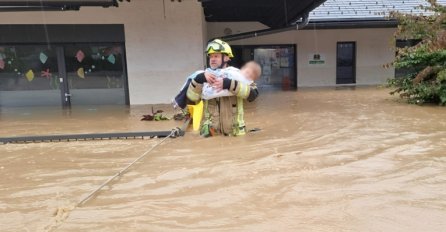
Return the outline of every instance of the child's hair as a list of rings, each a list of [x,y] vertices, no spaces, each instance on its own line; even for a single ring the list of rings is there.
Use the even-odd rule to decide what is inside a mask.
[[[250,61],[246,63],[242,66],[242,70],[244,68],[248,68],[248,67],[253,69],[255,73],[256,77],[257,80],[261,75],[261,71],[262,72],[260,64],[255,61]]]

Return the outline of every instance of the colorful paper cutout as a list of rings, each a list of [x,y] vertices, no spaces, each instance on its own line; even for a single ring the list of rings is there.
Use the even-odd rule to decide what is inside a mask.
[[[112,54],[108,56],[107,59],[110,63],[115,64],[116,60],[115,56]]]
[[[80,49],[76,54],[75,58],[76,57],[78,61],[78,62],[82,62],[85,57],[85,55]]]
[[[48,59],[48,56],[42,52],[41,52],[39,56],[39,58],[43,65],[44,64],[45,64]]]
[[[81,79],[85,79],[84,67],[83,69],[82,67],[78,69],[77,72],[78,77],[83,78]]]
[[[2,69],[2,71],[5,67],[5,63],[3,59],[0,59],[0,69]]]
[[[41,77],[44,78],[49,79],[53,76],[52,75],[50,72],[49,68],[45,69],[47,70],[41,71]]]
[[[30,69],[25,75],[28,81],[31,82],[34,78],[34,72]]]

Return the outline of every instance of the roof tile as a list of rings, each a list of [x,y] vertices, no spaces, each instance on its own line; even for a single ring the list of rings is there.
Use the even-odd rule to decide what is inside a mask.
[[[392,11],[397,11],[405,13],[428,14],[423,10],[417,8],[417,6],[428,4],[425,0],[355,0],[351,1],[341,0],[327,0],[327,1],[314,10],[310,14],[310,20],[313,21],[340,20],[374,19],[382,19]],[[446,5],[446,0],[438,0],[437,2],[443,5]]]

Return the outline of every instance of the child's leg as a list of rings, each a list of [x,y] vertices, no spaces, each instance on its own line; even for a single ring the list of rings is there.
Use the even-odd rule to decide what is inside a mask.
[[[182,109],[185,109],[187,105],[187,91],[189,86],[191,82],[191,79],[188,79],[181,90],[180,91],[174,99],[172,103],[173,103],[174,107],[174,108],[179,107]]]

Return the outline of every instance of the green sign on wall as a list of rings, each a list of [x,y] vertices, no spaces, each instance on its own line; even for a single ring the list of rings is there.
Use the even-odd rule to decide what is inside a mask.
[[[325,64],[325,55],[318,53],[314,53],[309,55],[309,64],[312,65],[320,65]]]

